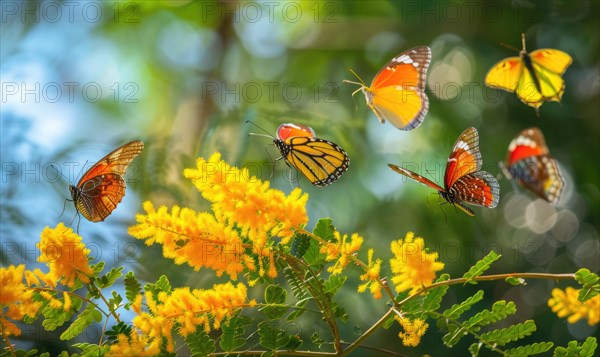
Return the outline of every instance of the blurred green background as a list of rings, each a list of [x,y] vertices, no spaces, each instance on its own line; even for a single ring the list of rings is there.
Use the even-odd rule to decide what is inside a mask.
[[[123,202],[103,224],[81,221],[80,232],[97,260],[134,270],[141,280],[152,282],[166,273],[174,286],[208,287],[219,280],[209,271],[196,272],[161,258],[160,247],[146,247],[126,234],[144,200],[167,205],[179,204],[201,210],[209,207],[182,174],[183,168],[193,166],[196,157],[219,151],[227,162],[246,167],[263,180],[272,177],[273,186],[288,192],[297,185],[309,193],[310,230],[319,217],[332,217],[338,231],[360,233],[380,258],[389,259],[389,243],[411,231],[425,238],[428,247],[439,253],[448,273],[456,278],[492,249],[504,256],[489,273],[530,272],[567,273],[584,266],[597,273],[599,266],[600,32],[598,1],[375,1],[171,1],[105,2],[2,1],[0,42],[2,95],[1,109],[2,199],[1,212],[2,264],[37,265],[35,245],[44,226],[72,220],[76,212],[69,201],[61,218],[64,199],[69,197],[68,182],[49,167],[53,162],[71,182],[76,182],[84,169],[120,144],[141,138],[147,146],[127,174],[128,190]],[[351,96],[356,87],[341,81],[354,78],[347,68],[353,68],[367,84],[390,57],[417,45],[431,46],[433,56],[428,73],[429,113],[420,127],[407,133],[379,123],[361,95]],[[500,178],[501,202],[495,209],[474,208],[476,216],[471,218],[444,205],[444,214],[433,191],[393,172],[385,164],[407,165],[441,183],[446,159],[457,136],[470,125],[478,128],[485,170]],[[518,54],[499,43],[521,48],[521,32],[526,34],[528,51],[546,47],[559,49],[571,55],[573,62],[564,75],[566,89],[561,103],[542,104],[539,118],[513,94],[485,87],[482,81],[488,69],[500,59]],[[279,155],[268,139],[247,136],[259,130],[245,123],[248,119],[274,134],[278,124],[289,122],[311,125],[319,137],[336,142],[351,155],[350,168],[337,183],[325,188],[312,187],[304,178],[290,184],[288,168],[280,162],[273,170],[272,160]],[[487,294],[477,311],[500,299],[515,300],[519,312],[510,322],[536,319],[538,329],[530,341],[550,340],[559,345],[599,332],[582,321],[572,325],[556,317],[546,305],[552,288],[568,285],[542,280],[517,288],[502,282],[451,288],[443,304],[449,306],[483,288]],[[497,164],[505,158],[509,141],[527,126],[540,127],[568,185],[559,206],[551,206],[503,178]],[[384,301],[374,301],[370,295],[355,293],[359,271],[351,266],[352,276],[339,296],[352,318],[341,326],[347,342],[366,330],[387,308]],[[467,339],[450,351],[440,343],[443,334],[432,325],[419,348],[401,348],[397,325],[372,336],[367,344],[407,354],[463,355],[472,341]],[[70,347],[57,339],[62,331],[46,332],[39,325],[22,326],[24,333],[17,346],[56,352]],[[313,329],[328,334],[317,315],[293,325],[306,341],[303,349],[315,348],[308,341]],[[98,342],[101,326],[81,337],[83,341]],[[259,287],[251,293],[260,299]]]

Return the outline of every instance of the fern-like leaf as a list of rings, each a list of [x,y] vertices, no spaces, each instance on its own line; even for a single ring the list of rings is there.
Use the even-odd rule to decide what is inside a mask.
[[[481,327],[493,323],[497,322],[505,318],[509,315],[512,315],[516,313],[516,307],[515,303],[511,301],[507,303],[505,300],[501,300],[494,303],[491,310],[492,311],[485,309],[470,318],[465,324],[469,329],[475,332],[479,331]]]
[[[287,345],[290,341],[290,339],[283,330],[274,328],[264,321],[258,324],[258,333],[259,337],[260,345],[270,350],[276,350],[281,348]]]
[[[95,322],[98,322],[102,320],[102,314],[96,309],[94,305],[88,304],[85,309],[81,312],[75,320],[60,336],[60,340],[68,340],[72,339],[76,337],[80,334],[89,326]]]
[[[502,256],[493,251],[490,251],[487,256],[486,256],[480,260],[466,272],[463,276],[468,282],[475,283],[471,280],[481,275],[490,268],[491,264],[500,258]]]
[[[528,320],[523,323],[516,324],[506,328],[494,330],[481,335],[480,337],[481,341],[487,343],[500,345],[502,346],[509,342],[516,341],[532,334],[536,330],[536,326],[534,320]]]
[[[575,274],[575,278],[582,286],[581,290],[578,297],[579,301],[584,302],[597,295],[600,294],[600,277],[596,274],[591,272],[587,269],[583,268],[578,270]]]
[[[463,301],[459,304],[455,304],[450,308],[443,312],[444,317],[450,320],[458,320],[463,313],[468,310],[476,303],[482,300],[484,294],[483,290],[479,290],[476,294],[470,297]]]
[[[523,357],[543,353],[549,351],[553,346],[553,342],[541,342],[539,343],[535,343],[507,350],[504,352],[504,356],[516,356]]]
[[[204,330],[204,326],[199,326],[195,332],[185,337],[186,346],[187,345],[191,352],[192,357],[208,356],[216,351],[215,341],[209,337],[207,333]]]
[[[233,351],[238,349],[242,347],[246,343],[246,339],[244,335],[245,331],[245,327],[251,323],[250,319],[245,316],[237,315],[229,319],[222,326],[222,330],[223,332],[220,338],[219,345],[224,351]]]
[[[264,306],[258,309],[266,314],[270,319],[277,319],[283,316],[287,311],[288,307],[279,305],[284,305],[287,298],[287,291],[278,285],[269,285],[265,290],[264,295],[265,301],[268,306]]]
[[[134,302],[137,296],[141,291],[141,285],[135,277],[133,271],[129,271],[125,276],[124,280],[125,290],[125,296],[129,302],[126,306],[127,309],[133,301]]]

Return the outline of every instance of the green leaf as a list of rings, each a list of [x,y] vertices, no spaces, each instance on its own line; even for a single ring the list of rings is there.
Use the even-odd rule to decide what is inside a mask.
[[[471,356],[476,357],[479,355],[479,352],[482,346],[482,344],[480,343],[473,343],[468,349],[471,354]]]
[[[325,263],[325,254],[319,252],[320,246],[316,240],[312,239],[310,242],[309,247],[306,253],[304,254],[303,259],[309,264],[312,269],[317,270],[321,270]]]
[[[514,286],[528,285],[526,283],[526,280],[522,278],[510,277],[508,277],[504,280],[508,283]]]
[[[600,277],[594,273],[592,273],[587,269],[583,268],[578,270],[575,274],[575,279],[583,286],[579,294],[578,299],[579,301],[584,302],[597,295],[600,294]]]
[[[129,337],[132,330],[132,326],[127,324],[122,321],[121,321],[117,324],[112,326],[110,330],[106,331],[107,339],[108,343],[113,343],[117,342],[119,334],[123,334]]]
[[[125,275],[124,282],[126,294],[125,295],[129,302],[133,302],[137,296],[141,291],[141,285],[136,278],[133,271],[130,271]]]
[[[294,256],[299,258],[303,257],[305,253],[306,253],[310,246],[311,237],[306,234],[296,234],[293,239],[290,248],[290,254]]]
[[[187,345],[191,352],[191,356],[194,357],[207,356],[212,354],[216,349],[215,341],[209,337],[209,336],[204,330],[204,326],[198,326],[195,332],[185,337],[186,346]]]
[[[581,357],[592,357],[598,345],[596,339],[597,338],[589,336],[582,344],[580,353]]]
[[[516,324],[506,328],[494,330],[481,335],[480,340],[487,343],[494,343],[502,346],[509,342],[516,341],[524,337],[531,335],[536,330],[536,326],[534,320],[528,320],[523,323]]]
[[[429,290],[423,300],[421,305],[424,313],[432,312],[438,310],[440,307],[441,302],[447,291],[449,287],[448,285],[442,285],[437,287],[436,287]]]
[[[453,347],[457,343],[458,343],[460,339],[466,335],[467,331],[465,327],[459,326],[455,324],[447,324],[448,333],[442,337],[442,340],[445,345],[449,347]],[[443,319],[439,319],[438,322],[442,320]]]
[[[162,275],[155,284],[147,283],[145,285],[143,290],[152,292],[154,298],[156,299],[159,293],[161,292],[165,292],[169,294],[171,291],[171,286],[169,282],[167,277],[164,275]]]
[[[44,320],[41,325],[48,331],[52,331],[61,326],[71,319],[75,312],[72,308],[68,311],[64,311],[61,307],[54,309],[48,303],[42,310],[42,315],[44,316]]]
[[[109,287],[113,285],[116,281],[118,279],[124,275],[122,273],[123,267],[116,267],[118,268],[113,268],[106,274],[102,276],[96,280],[98,282],[98,286],[100,289]]]
[[[486,256],[480,260],[466,272],[462,277],[466,279],[471,283],[472,279],[479,276],[489,269],[491,264],[500,258],[502,256],[492,251],[490,251],[487,256]]]
[[[450,308],[444,311],[443,314],[446,319],[455,320],[459,319],[462,314],[466,311],[470,309],[474,304],[482,300],[484,294],[483,290],[479,290],[476,294],[468,298],[459,304],[455,304]]]
[[[93,264],[89,267],[91,268],[93,272],[92,271],[91,277],[95,277],[94,278],[98,277],[100,273],[104,270],[105,265],[106,264],[102,261],[97,262],[99,263]]]
[[[306,311],[304,308],[308,301],[312,300],[312,296],[304,299],[300,300],[293,306],[297,307],[290,313],[286,319],[288,321],[292,321],[299,317],[300,316]]]
[[[284,331],[282,330],[271,327],[269,324],[263,321],[258,326],[258,330],[260,345],[270,350],[276,350],[281,348],[287,345],[290,341],[290,337],[286,335]]]
[[[324,283],[325,292],[331,297],[333,297],[345,283],[347,279],[347,276],[337,275],[330,275],[329,277]]]
[[[349,317],[344,308],[340,305],[334,301],[331,301],[331,308],[333,312],[334,317],[345,323],[346,322],[348,321]]]
[[[236,315],[223,324],[222,325],[222,334],[220,338],[219,345],[223,350],[227,352],[236,350],[241,348],[246,343],[246,339],[244,335],[245,331],[245,327],[251,323],[251,321],[248,317],[244,316]]]
[[[76,343],[72,346],[81,350],[81,352],[78,356],[94,357],[103,356],[105,352],[105,350],[109,348],[109,346],[104,346],[102,347],[96,344],[84,343]]]
[[[296,350],[301,346],[303,342],[299,335],[293,335],[291,336],[289,336],[289,341],[284,348],[286,350]]]
[[[102,316],[100,312],[96,309],[94,305],[88,304],[85,309],[81,312],[75,320],[60,336],[60,340],[68,340],[72,339],[76,337],[80,334],[89,326],[95,322],[98,322],[102,320]]]
[[[553,342],[541,342],[539,343],[535,343],[511,349],[505,351],[504,356],[526,356],[538,354],[546,352],[553,347]]]
[[[303,277],[295,270],[289,267],[285,267],[283,271],[284,276],[291,288],[293,295],[299,300],[301,300],[311,296],[305,284]]]
[[[283,316],[287,312],[288,308],[287,306],[270,306],[273,305],[284,305],[287,298],[287,291],[278,285],[269,285],[265,290],[264,296],[266,304],[269,304],[269,306],[264,306],[258,309],[266,314],[270,319],[277,319]]]
[[[473,316],[466,322],[463,324],[470,330],[475,332],[479,331],[481,327],[497,322],[505,318],[509,315],[512,315],[516,313],[516,306],[514,302],[508,302],[508,304],[505,300],[501,300],[494,303],[491,311],[486,309],[483,310]]]
[[[319,237],[328,242],[333,242],[334,238],[335,227],[333,226],[331,218],[322,218],[318,220],[318,222],[313,230],[313,234]]]

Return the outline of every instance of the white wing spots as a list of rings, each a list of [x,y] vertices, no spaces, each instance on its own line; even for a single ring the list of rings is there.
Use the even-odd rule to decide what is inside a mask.
[[[468,143],[467,143],[464,141],[460,140],[457,144],[456,147],[457,149],[461,149],[465,151],[469,151],[470,149]]]
[[[533,148],[537,148],[537,143],[529,137],[521,135],[512,141],[509,146],[509,150],[512,151],[518,146],[525,146]]]
[[[402,63],[407,64],[413,64],[414,62],[409,55],[405,54],[402,55],[393,59],[392,62]]]
[[[413,66],[416,68],[420,67],[419,66],[419,63],[417,62],[413,62]]]

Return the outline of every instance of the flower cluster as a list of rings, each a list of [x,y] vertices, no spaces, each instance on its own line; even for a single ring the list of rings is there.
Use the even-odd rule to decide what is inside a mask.
[[[436,252],[428,253],[424,246],[424,240],[420,237],[415,238],[413,232],[408,232],[403,240],[402,239],[391,242],[391,250],[395,257],[390,260],[390,264],[393,275],[391,279],[395,286],[396,292],[399,293],[410,289],[411,293],[415,293],[418,289],[432,284],[436,276],[436,272],[444,268],[444,263],[438,262],[438,255]]]
[[[1,309],[0,314],[0,326],[3,335],[9,336],[14,335],[18,336],[22,333],[19,328],[11,320],[20,321],[26,316],[35,317],[42,303],[33,300],[34,290],[30,288],[30,284],[23,282],[25,275],[25,266],[21,265],[17,266],[11,265],[8,268],[0,267],[0,305]]]
[[[89,277],[93,272],[88,263],[88,257],[89,251],[81,241],[81,237],[73,232],[71,228],[67,228],[63,223],[59,223],[55,228],[46,227],[42,232],[40,241],[37,246],[41,253],[38,260],[46,263],[49,268],[49,273],[44,273],[38,268],[31,270],[26,270],[24,265],[4,267],[0,268],[0,308],[0,326],[5,336],[20,335],[21,331],[13,321],[21,321],[26,317],[34,318],[46,302],[51,308],[69,310],[73,304],[69,292],[62,292],[63,300],[56,298],[55,288],[58,282],[71,288],[76,286],[78,282],[90,282]]]
[[[362,237],[355,233],[351,237],[350,243],[347,235],[341,235],[338,231],[334,231],[334,242],[323,242],[320,247],[320,252],[326,255],[325,260],[328,261],[335,261],[335,263],[327,269],[332,275],[341,274],[344,268],[350,263],[352,255],[353,255],[359,251],[364,240]]]
[[[584,302],[579,301],[578,297],[580,290],[568,287],[564,291],[558,288],[552,289],[552,296],[548,301],[548,306],[556,313],[558,317],[563,318],[568,316],[567,321],[572,324],[583,318],[586,319],[590,326],[597,324],[600,320],[600,295],[595,296]]]
[[[89,277],[93,272],[89,265],[88,256],[90,252],[82,242],[82,238],[71,229],[66,227],[63,223],[59,223],[56,228],[46,227],[42,232],[40,241],[36,246],[42,253],[38,259],[41,262],[46,262],[50,270],[48,274],[50,278],[56,281],[60,280],[62,284],[73,288],[77,280],[85,283],[89,283]]]
[[[143,297],[139,294],[131,308],[138,314],[133,320],[134,330],[127,339],[123,334],[118,336],[117,343],[111,346],[109,355],[154,355],[159,353],[162,342],[166,339],[166,349],[170,352],[174,351],[173,333],[175,329],[179,335],[185,337],[195,332],[198,326],[203,327],[204,331],[208,333],[213,329],[219,329],[223,321],[234,314],[241,307],[255,305],[255,300],[247,302],[247,287],[241,283],[236,286],[230,283],[214,285],[212,289],[201,290],[203,289],[178,288],[168,292],[162,291],[156,294],[151,291],[146,291]],[[142,311],[142,299],[145,299],[149,311]]]
[[[200,213],[188,208],[173,207],[170,214],[165,206],[156,210],[150,201],[143,204],[146,214],[137,214],[137,225],[130,227],[129,233],[139,239],[145,239],[146,244],[158,243],[163,245],[163,255],[174,260],[178,264],[186,263],[195,268],[207,267],[215,270],[218,275],[226,273],[234,280],[245,269],[258,272],[260,277],[266,275],[272,278],[277,276],[274,261],[273,238],[279,238],[282,244],[288,244],[295,232],[303,227],[308,221],[305,207],[309,196],[297,188],[287,196],[281,191],[269,187],[269,182],[264,182],[249,174],[247,168],[239,169],[224,162],[219,153],[215,153],[207,160],[200,157],[197,161],[197,169],[184,169],[184,176],[190,179],[205,199],[211,202],[212,213]]]
[[[382,261],[381,259],[376,259],[374,262],[373,259],[374,249],[369,249],[368,254],[368,261],[365,273],[360,276],[360,281],[366,281],[366,283],[361,284],[358,288],[358,292],[362,293],[368,288],[375,299],[379,299],[382,297],[380,280],[381,280],[380,274]]]
[[[424,320],[418,318],[411,321],[411,320],[404,318],[396,317],[396,319],[402,327],[404,329],[397,335],[402,339],[403,345],[411,347],[415,347],[419,345],[421,338],[425,333],[429,326]]]

